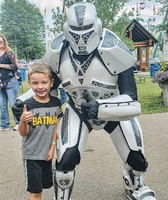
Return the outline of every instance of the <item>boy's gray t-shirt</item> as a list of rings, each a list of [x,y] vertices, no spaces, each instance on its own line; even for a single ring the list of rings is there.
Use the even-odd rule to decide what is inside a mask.
[[[27,136],[23,137],[22,144],[22,149],[23,157],[24,159],[37,160],[46,160],[49,149],[51,144],[53,132],[58,120],[62,114],[61,109],[61,104],[59,99],[51,96],[50,101],[46,103],[42,103],[38,102],[32,97],[24,102],[27,106],[27,109],[32,111],[33,115],[33,118],[31,123],[30,124],[30,130]]]

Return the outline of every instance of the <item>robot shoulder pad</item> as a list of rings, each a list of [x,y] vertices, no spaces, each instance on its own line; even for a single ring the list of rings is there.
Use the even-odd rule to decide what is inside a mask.
[[[111,31],[110,31],[107,29],[103,29],[102,38],[98,47],[98,50],[101,57],[105,65],[110,72],[115,75],[116,74],[118,74],[128,69],[134,65],[136,61],[136,59],[133,55],[132,53],[127,47],[120,39],[116,34]]]
[[[64,38],[63,33],[60,33],[51,43],[46,52],[43,59],[45,63],[46,63],[52,68],[53,72],[58,73],[59,69],[59,64],[61,51],[64,44],[64,42],[63,44]]]

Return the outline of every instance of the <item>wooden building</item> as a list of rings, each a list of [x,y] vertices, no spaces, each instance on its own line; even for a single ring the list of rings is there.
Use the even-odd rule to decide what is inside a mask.
[[[157,42],[157,41],[154,36],[147,31],[136,19],[134,19],[130,21],[126,29],[126,34],[129,39],[132,40],[137,51],[137,59],[140,63],[140,71],[147,71],[145,70],[149,69],[149,48],[154,46]]]

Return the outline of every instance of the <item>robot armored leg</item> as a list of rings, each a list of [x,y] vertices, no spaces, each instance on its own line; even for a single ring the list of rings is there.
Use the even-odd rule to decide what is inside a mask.
[[[54,181],[55,196],[55,200],[70,200],[71,192],[72,192],[75,175],[75,167],[80,163],[81,155],[84,151],[88,137],[89,129],[79,116],[69,104],[70,103],[66,103],[65,108],[64,115],[59,124],[58,130],[57,151],[57,158],[53,175]]]
[[[134,166],[128,162],[127,163],[129,164],[125,164],[125,169],[123,172],[123,177],[125,189],[126,195],[130,200],[156,200],[154,191],[152,190],[148,187],[144,185],[143,172],[146,171],[147,165],[145,158],[144,159],[142,154],[142,158],[140,158],[141,156],[138,157],[139,161],[137,159],[137,163],[140,163],[139,168],[139,169],[134,170]],[[140,155],[140,152],[133,152],[136,154],[137,153]],[[144,166],[141,164],[144,163]],[[142,168],[141,166],[143,166],[143,170]],[[133,158],[134,160],[134,157]]]
[[[129,171],[124,170],[123,173],[124,184],[125,188],[126,196],[131,200],[156,200],[155,196],[155,192],[149,188],[150,187],[144,185],[143,174],[142,172],[134,171],[131,167]]]
[[[80,161],[80,153],[77,146],[73,146],[75,147],[68,148],[64,153],[60,162],[58,163],[56,163],[53,174],[53,178],[55,193],[55,200],[70,200],[70,198],[73,186],[75,175],[75,167]]]
[[[66,172],[59,171],[58,172],[55,168],[53,176],[54,181],[55,197],[55,198],[52,199],[54,200],[70,200],[70,198],[73,186],[75,175],[75,170]]]
[[[115,146],[118,152],[124,163],[125,170],[123,172],[124,185],[125,187],[126,195],[128,199],[135,200],[156,200],[154,191],[152,190],[148,187],[144,185],[143,174],[146,170],[148,166],[148,164],[145,158],[144,147],[141,127],[137,119],[138,118],[134,118],[129,121],[123,121],[118,123],[110,135]],[[109,132],[110,134],[110,130],[106,130]]]

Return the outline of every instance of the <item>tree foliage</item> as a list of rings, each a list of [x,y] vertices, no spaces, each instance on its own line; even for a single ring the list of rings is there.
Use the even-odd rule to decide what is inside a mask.
[[[29,3],[28,0],[4,0],[1,6],[0,19],[1,28],[1,32],[7,37],[9,44],[15,51],[16,52],[19,59],[23,58],[27,60],[38,58],[42,58],[40,57],[44,54],[45,48],[45,28],[43,16],[41,14],[38,8],[34,5]]]
[[[159,30],[164,31],[165,31],[165,32],[168,38],[168,1],[166,0],[158,0],[158,2],[162,5],[159,10],[159,14],[163,16],[164,18],[163,17],[163,21],[159,26]]]
[[[56,10],[52,9],[52,18],[54,22],[53,23],[53,28],[50,29],[51,32],[55,35],[56,35],[61,32],[62,32],[63,25],[64,19],[64,15],[62,15],[62,12],[60,8],[58,7],[57,6]]]
[[[133,44],[132,41],[128,40],[125,33],[126,29],[129,20],[129,16],[133,13],[129,13],[127,14],[123,9],[124,5],[129,1],[127,0],[123,0],[119,1],[113,0],[87,0],[87,2],[94,3],[94,4],[96,7],[97,12],[98,16],[102,21],[103,27],[104,27],[116,33],[124,42],[127,45],[131,48],[133,48]],[[62,30],[62,26],[59,25],[63,23],[63,19],[65,22],[65,19],[66,9],[76,2],[80,2],[80,0],[67,0],[66,3],[65,9],[65,13],[63,13],[62,14],[62,9],[58,8],[57,8],[56,12],[54,9],[53,12],[54,27],[53,30],[55,31],[54,33],[63,31]]]

